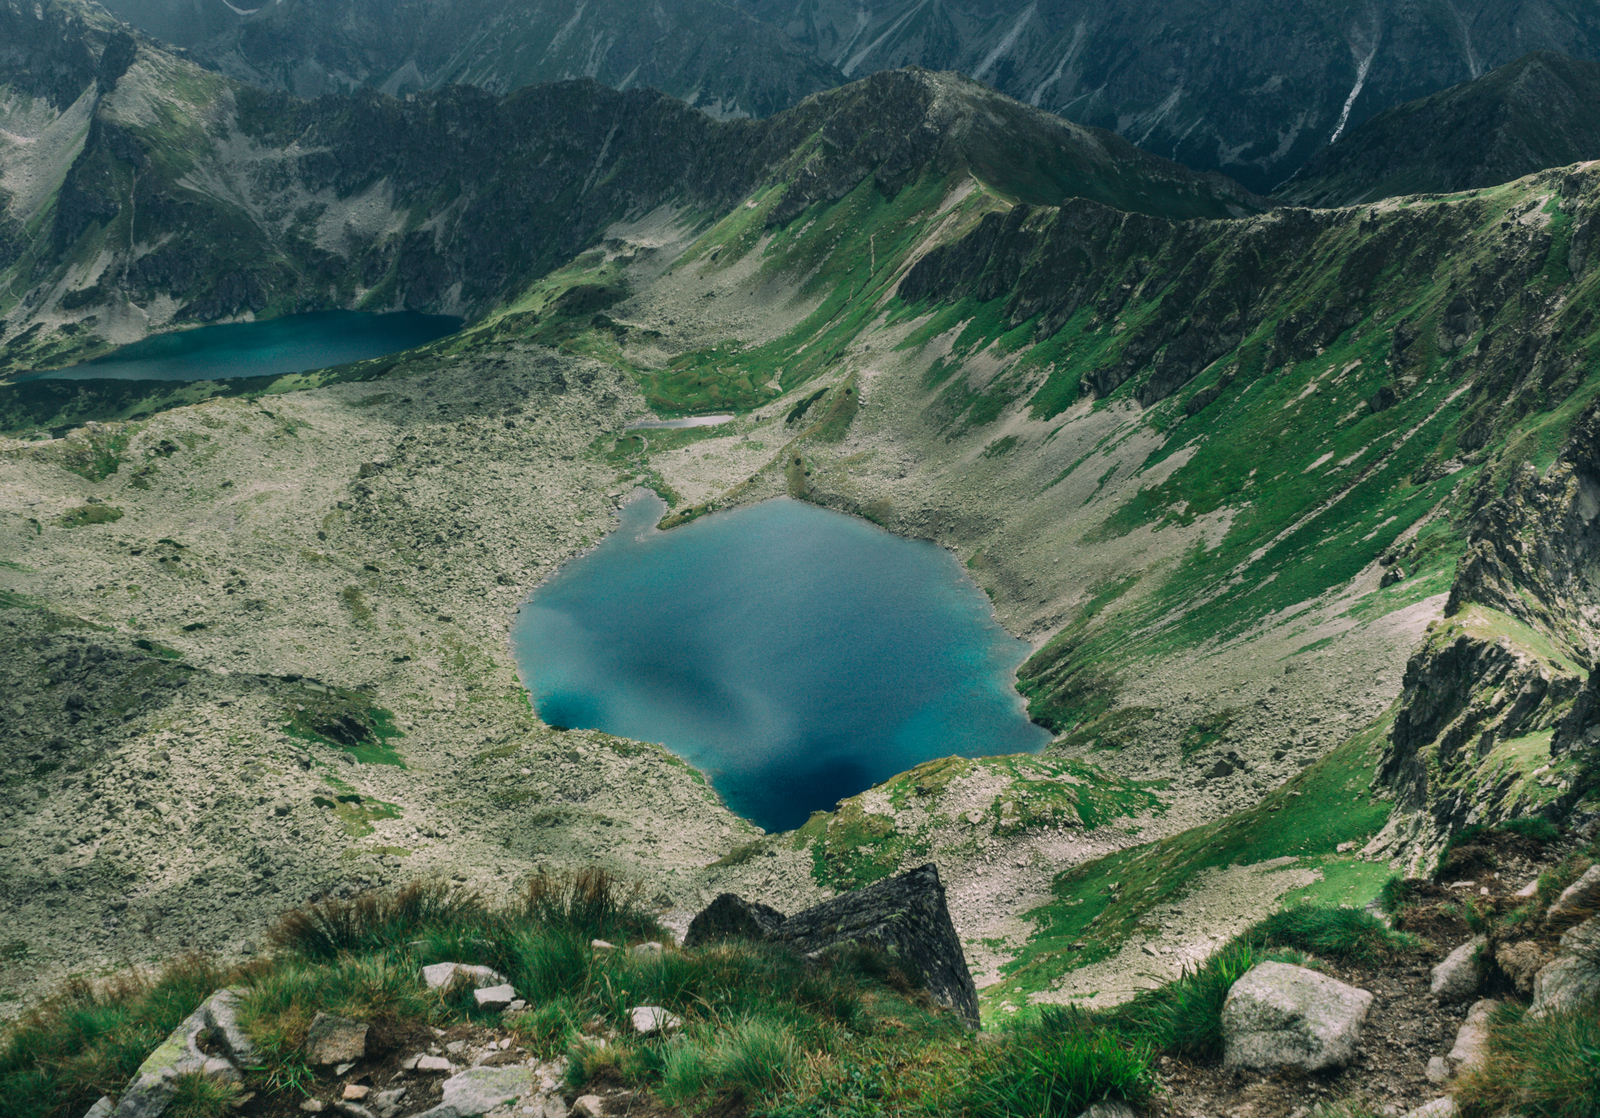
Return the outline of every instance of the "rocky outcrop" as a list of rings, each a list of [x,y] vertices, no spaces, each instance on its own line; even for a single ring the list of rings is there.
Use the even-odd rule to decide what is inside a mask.
[[[1355,1058],[1363,1024],[1374,995],[1303,967],[1269,961],[1258,965],[1232,985],[1222,1010],[1225,1067],[1271,1070],[1288,1067],[1312,1072],[1347,1066]]]
[[[1600,994],[1600,918],[1592,918],[1566,932],[1561,938],[1557,958],[1540,971],[1534,982],[1533,1001],[1529,1013],[1538,1016],[1554,1011],[1575,1010],[1593,1002]]]
[[[254,1044],[237,1025],[235,1011],[238,991],[223,990],[216,993],[192,1013],[145,1059],[109,1113],[116,1118],[154,1118],[163,1113],[176,1095],[179,1076],[197,1074],[235,1084],[243,1082],[241,1067],[247,1066],[257,1053]]]
[[[1484,956],[1487,945],[1487,937],[1478,936],[1458,946],[1442,961],[1433,968],[1429,992],[1442,1003],[1464,1002],[1473,998],[1482,986],[1486,969]]]
[[[937,867],[931,864],[839,896],[773,924],[777,911],[725,893],[694,918],[686,946],[710,942],[730,935],[785,944],[811,956],[845,945],[863,945],[881,950],[921,983],[936,1003],[953,1011],[974,1028],[979,1020],[976,992],[958,936],[951,921]]]

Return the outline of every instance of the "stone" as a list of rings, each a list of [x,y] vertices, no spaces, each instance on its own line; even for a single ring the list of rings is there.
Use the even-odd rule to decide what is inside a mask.
[[[473,996],[479,1009],[495,1010],[507,1008],[515,999],[515,990],[509,983],[495,986],[476,989]]]
[[[1432,1101],[1406,1113],[1403,1118],[1455,1118],[1457,1111],[1453,1098],[1443,1097]]]
[[[308,1099],[301,1102],[299,1110],[310,1113],[322,1113],[327,1109],[327,1105],[323,1101],[314,1099]]]
[[[172,1031],[138,1068],[112,1113],[115,1118],[155,1118],[165,1112],[176,1093],[175,1082],[178,1076],[203,1071],[213,1060],[198,1045],[208,1028],[205,1018],[206,1006],[202,1004]],[[226,1061],[221,1061],[223,1066],[232,1068]]]
[[[607,951],[615,949],[615,945],[608,941],[596,938],[591,941],[591,949],[598,951]]]
[[[309,1028],[305,1048],[307,1062],[314,1066],[325,1066],[360,1060],[364,1057],[368,1024],[319,1012],[313,1019]]]
[[[110,1096],[103,1096],[84,1113],[83,1118],[110,1118],[114,1110],[114,1104]]]
[[[514,999],[506,1008],[511,1012],[521,1012],[527,1008],[528,1003],[521,999]]]
[[[978,1028],[977,996],[960,941],[949,916],[944,889],[935,865],[929,864],[829,900],[788,918],[780,925],[776,938],[807,954],[817,954],[852,943],[878,949],[902,966],[929,994],[935,1003],[953,1011],[972,1028]]]
[[[1137,1112],[1125,1102],[1106,1100],[1092,1105],[1086,1110],[1082,1112],[1079,1118],[1137,1118]]]
[[[575,1118],[604,1118],[604,1107],[603,1100],[598,1096],[590,1094],[581,1096],[573,1104],[570,1113]]]
[[[423,967],[421,973],[423,979],[430,988],[440,988],[448,986],[457,981],[464,981],[476,987],[504,984],[509,981],[506,976],[486,966],[445,962]]]
[[[1536,876],[1511,895],[1517,899],[1530,899],[1536,895],[1538,886],[1538,879]]]
[[[1483,983],[1485,969],[1483,955],[1488,939],[1480,935],[1458,946],[1440,963],[1433,968],[1429,991],[1442,1005],[1468,1001],[1475,997]]]
[[[380,1118],[391,1118],[400,1110],[407,1088],[401,1087],[394,1089],[379,1092],[371,1098],[372,1107]]]
[[[659,1032],[664,1034],[681,1028],[682,1024],[681,1018],[659,1006],[638,1006],[628,1010],[634,1031],[640,1035],[649,1035]]]
[[[722,893],[693,918],[684,937],[683,947],[690,948],[728,939],[741,939],[765,941],[774,937],[785,919],[784,914],[764,903],[748,901],[732,893]]]
[[[630,954],[637,956],[659,956],[664,952],[664,947],[660,942],[651,941],[632,946],[629,950]]]
[[[455,1069],[449,1060],[440,1056],[425,1055],[418,1059],[415,1070],[419,1072],[428,1073],[449,1072]]]
[[[1534,941],[1526,940],[1500,946],[1496,949],[1495,963],[1520,995],[1527,997],[1532,996],[1536,974],[1552,961],[1553,957],[1544,947]]]
[[[1452,1070],[1449,1061],[1444,1057],[1435,1055],[1429,1059],[1425,1073],[1427,1080],[1436,1085],[1441,1085],[1448,1081]]]
[[[511,1104],[535,1091],[529,1070],[524,1067],[480,1067],[467,1070],[444,1081],[442,1104],[452,1108],[464,1118],[485,1114],[499,1107]]]
[[[553,1094],[545,1099],[542,1110],[542,1118],[570,1118],[570,1112],[564,1100],[559,1095]]]
[[[357,1102],[342,1099],[334,1102],[334,1108],[337,1112],[345,1115],[349,1118],[377,1118],[373,1111]]]
[[[1499,1003],[1492,999],[1483,999],[1474,1003],[1458,1033],[1453,1047],[1446,1057],[1455,1073],[1480,1067],[1487,1061],[1489,1049],[1490,1017]]]
[[[371,1092],[371,1088],[365,1085],[355,1084],[346,1084],[343,1089],[342,1096],[345,1100],[360,1101],[365,1100]]]
[[[1311,970],[1284,963],[1266,962],[1258,965],[1232,985],[1222,1011],[1225,1068],[1253,1068],[1265,1070],[1289,1067],[1311,1072],[1346,1067],[1355,1057],[1361,1031],[1374,995]]]
[[[1596,863],[1559,895],[1546,912],[1546,920],[1555,923],[1568,923],[1594,916],[1597,909],[1600,909],[1600,863]]]
[[[1532,1016],[1542,1016],[1553,1011],[1578,1009],[1600,994],[1600,918],[1591,918],[1567,931],[1561,938],[1556,958],[1539,972],[1534,981],[1533,1001],[1529,1011]]]

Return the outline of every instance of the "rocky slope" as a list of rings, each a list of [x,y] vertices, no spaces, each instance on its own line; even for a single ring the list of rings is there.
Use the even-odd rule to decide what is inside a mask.
[[[1475,80],[1385,111],[1347,132],[1337,143],[1316,154],[1276,194],[1280,200],[1298,205],[1325,206],[1347,205],[1405,194],[1457,192],[1499,184],[1551,167],[1564,166],[1600,157],[1600,114],[1595,107],[1600,91],[1600,66],[1549,52],[1537,52],[1523,57]]]

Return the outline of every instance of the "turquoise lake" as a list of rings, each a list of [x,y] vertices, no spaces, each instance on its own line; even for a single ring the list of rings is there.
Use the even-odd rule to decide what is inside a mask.
[[[932,543],[902,539],[857,518],[785,498],[709,516],[664,533],[653,528],[667,507],[651,494],[625,505],[618,530],[556,574],[524,603],[512,628],[513,653],[541,718],[552,724],[659,742],[706,774],[731,809],[770,831],[794,829],[811,814],[922,762],[949,755],[984,756],[1040,750],[1051,735],[1028,720],[1013,679],[1030,648],[1001,629],[986,598],[951,555]]]
[[[376,314],[347,311],[329,311],[285,316],[258,322],[214,325],[149,337],[82,365],[18,376],[15,380],[62,379],[205,380],[274,375],[314,370],[403,351],[455,332],[463,321],[456,317],[403,312]]]

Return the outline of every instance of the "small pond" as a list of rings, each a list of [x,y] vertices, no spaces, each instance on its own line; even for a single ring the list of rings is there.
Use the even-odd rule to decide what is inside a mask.
[[[17,382],[41,379],[206,380],[275,375],[314,370],[403,351],[455,332],[463,322],[459,318],[410,312],[375,314],[347,311],[329,311],[285,316],[257,322],[215,325],[151,336],[76,367],[20,375]]]
[[[512,629],[513,651],[540,715],[549,723],[662,743],[706,774],[731,809],[770,831],[793,829],[817,811],[927,760],[950,755],[981,756],[1040,750],[1050,734],[1028,721],[1013,678],[1030,648],[1001,629],[986,598],[951,555],[932,543],[904,540],[859,519],[786,498],[716,514],[664,533],[653,528],[666,506],[650,494],[625,505],[619,529],[540,587],[521,609]]]

